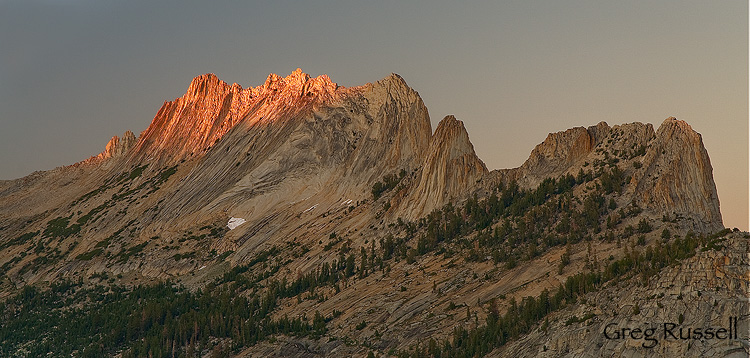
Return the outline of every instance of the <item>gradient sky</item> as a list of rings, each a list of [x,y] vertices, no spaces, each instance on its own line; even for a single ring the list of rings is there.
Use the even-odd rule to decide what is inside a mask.
[[[653,123],[655,128],[670,115],[685,120],[701,134],[712,161],[725,226],[748,230],[748,2],[744,0],[710,1],[484,1],[478,2],[432,1],[235,1],[168,1],[43,0],[0,1],[0,179],[9,179],[75,162],[99,153],[111,136],[130,130],[137,134],[145,130],[163,102],[181,96],[194,76],[209,72],[244,87],[261,85],[270,72],[285,76],[298,67],[314,76],[326,73],[341,86],[357,86],[398,72],[419,93],[430,111],[433,127],[447,114],[453,114],[465,124],[479,157],[492,169],[518,167],[547,133],[605,121],[611,125],[636,121]]]

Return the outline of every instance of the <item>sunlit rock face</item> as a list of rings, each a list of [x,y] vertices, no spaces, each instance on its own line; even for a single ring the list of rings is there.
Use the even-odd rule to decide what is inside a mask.
[[[170,162],[201,154],[237,124],[242,121],[250,124],[283,120],[298,113],[310,110],[312,106],[331,100],[336,94],[338,86],[325,75],[314,78],[298,69],[284,78],[271,73],[263,85],[253,88],[244,89],[238,84],[229,85],[213,74],[207,74],[196,77],[191,82],[185,95],[173,101],[165,102],[146,131],[140,136],[135,155],[139,160],[156,158],[163,161]]]
[[[78,164],[97,164],[112,158],[118,158],[123,156],[129,152],[132,147],[137,143],[137,139],[131,131],[126,131],[121,138],[114,135],[106,145],[104,151]]]

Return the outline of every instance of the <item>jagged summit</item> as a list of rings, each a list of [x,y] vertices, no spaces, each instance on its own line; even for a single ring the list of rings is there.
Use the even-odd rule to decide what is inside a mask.
[[[148,127],[138,138],[127,138],[125,145],[119,145],[117,155],[110,155],[117,140],[108,144],[102,153],[78,164],[99,163],[113,157],[129,157],[131,163],[154,160],[167,164],[203,153],[239,123],[244,123],[250,126],[257,124],[269,124],[281,120],[288,120],[316,109],[325,104],[346,97],[365,95],[376,101],[393,100],[401,104],[418,102],[424,107],[417,92],[410,88],[402,77],[394,73],[376,82],[350,88],[339,86],[325,74],[313,78],[298,68],[285,78],[271,72],[261,86],[244,88],[236,83],[230,85],[212,73],[197,76],[192,79],[184,95],[171,101],[165,101]]]
[[[264,84],[254,87],[249,87],[245,89],[240,85],[236,83],[230,85],[226,82],[221,80],[214,73],[209,73],[197,76],[193,78],[185,95],[181,98],[194,98],[208,95],[212,92],[230,90],[234,93],[249,92],[253,97],[262,95],[269,91],[274,92],[282,92],[286,90],[292,92],[297,92],[296,94],[300,96],[304,95],[332,93],[339,87],[336,83],[331,81],[328,75],[324,74],[314,78],[298,68],[287,76],[282,77],[274,73],[269,74]]]
[[[703,144],[701,135],[685,122],[671,117],[664,120],[656,132],[654,139],[644,157],[642,162],[645,169],[641,174],[633,177],[635,186],[634,191],[640,194],[640,199],[643,205],[661,211],[671,212],[691,218],[699,226],[716,230],[723,227],[718,196],[713,179],[712,168],[708,154]]]
[[[282,78],[276,74],[270,74],[263,85],[252,89],[259,95],[264,91],[282,91],[286,90],[299,96],[303,96],[332,94],[339,87],[336,83],[331,81],[328,75],[324,74],[312,79],[309,74],[305,73],[299,68],[286,77]]]
[[[332,100],[340,87],[326,75],[313,78],[299,69],[283,78],[275,74],[270,74],[264,84],[257,87],[244,89],[238,84],[229,85],[213,74],[206,74],[193,78],[185,95],[172,101],[167,101],[158,112],[148,129],[141,136],[135,150],[137,160],[153,158],[168,162],[172,162],[204,151],[240,122],[246,122],[251,125],[258,122],[268,123],[279,119],[292,117],[296,113],[308,110],[313,106]]]
[[[114,135],[106,145],[104,151],[95,156],[91,157],[78,164],[96,164],[111,158],[118,158],[124,156],[136,143],[137,139],[133,133],[128,130],[123,135],[121,138]]]
[[[430,146],[420,172],[418,184],[409,195],[403,210],[405,216],[409,218],[417,218],[443,205],[453,199],[460,198],[488,172],[486,166],[477,156],[462,121],[458,120],[451,114],[441,120],[430,140]]]
[[[639,122],[610,126],[604,121],[588,128],[578,127],[550,134],[543,142],[536,146],[520,168],[494,171],[492,183],[514,181],[524,187],[533,188],[546,178],[556,178],[566,174],[576,176],[580,171],[596,173],[618,166],[630,179],[624,190],[631,203],[654,212],[664,213],[668,216],[689,219],[684,224],[695,231],[712,232],[723,228],[710,160],[700,137],[686,122],[671,117],[664,120],[656,132],[652,125]]]
[[[284,181],[283,176],[302,177],[322,168],[340,168],[340,172],[329,177],[360,178],[357,184],[340,186],[342,191],[358,191],[387,174],[402,171],[415,172],[414,187],[395,201],[393,214],[416,218],[472,191],[480,181],[485,188],[513,181],[526,188],[533,188],[546,178],[555,178],[566,174],[577,175],[582,170],[597,173],[618,164],[630,179],[624,191],[633,203],[655,212],[668,212],[691,219],[695,230],[711,231],[722,227],[718,198],[712,176],[712,168],[700,136],[686,123],[673,117],[665,119],[656,132],[651,124],[635,123],[611,126],[603,121],[587,128],[577,127],[548,135],[544,141],[535,147],[521,167],[489,172],[475,152],[463,123],[450,115],[445,117],[432,134],[428,112],[417,92],[398,74],[393,73],[378,81],[348,88],[339,86],[326,75],[312,77],[298,68],[286,77],[271,73],[261,86],[244,88],[236,83],[230,85],[211,73],[195,77],[182,97],[164,103],[149,127],[137,139],[129,131],[121,138],[113,137],[103,152],[81,163],[94,164],[122,161],[126,168],[153,162],[160,168],[190,158],[208,157],[199,163],[202,171],[209,172],[220,166],[228,183],[250,172],[252,186],[262,187]],[[197,191],[203,180],[215,180],[200,174],[191,176]]]

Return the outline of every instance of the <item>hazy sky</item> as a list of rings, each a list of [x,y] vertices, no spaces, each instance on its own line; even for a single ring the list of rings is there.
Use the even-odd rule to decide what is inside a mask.
[[[478,154],[491,169],[518,167],[547,133],[605,121],[611,125],[637,121],[659,124],[670,115],[687,121],[701,135],[711,158],[725,225],[748,230],[748,4],[747,0],[717,1],[536,1],[532,0],[467,2],[445,1],[210,1],[168,1],[42,0],[0,1],[0,180],[79,161],[100,152],[110,137],[131,130],[137,134],[145,130],[163,102],[181,96],[194,76],[211,72],[227,82],[247,87],[261,85],[270,72],[285,76],[298,67],[314,76],[326,73],[339,85],[354,86],[378,80],[392,72],[400,74],[422,97],[431,114],[433,129],[441,118],[451,113],[464,122]]]

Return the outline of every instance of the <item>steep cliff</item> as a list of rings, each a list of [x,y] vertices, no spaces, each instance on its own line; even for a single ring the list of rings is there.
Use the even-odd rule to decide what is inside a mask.
[[[71,222],[80,221],[81,240],[67,247],[69,257],[85,254],[128,222],[132,230],[125,240],[140,243],[159,233],[168,241],[177,233],[192,231],[197,223],[219,225],[231,216],[243,218],[247,222],[221,239],[208,244],[210,249],[236,251],[237,259],[250,254],[260,245],[270,245],[291,235],[327,235],[331,228],[315,224],[330,212],[343,210],[369,200],[371,185],[385,174],[416,170],[421,166],[429,149],[431,130],[428,112],[418,94],[400,76],[393,74],[377,82],[350,88],[339,87],[325,75],[313,78],[299,70],[283,78],[272,73],[262,86],[245,89],[236,84],[229,85],[210,74],[196,77],[183,97],[164,104],[147,130],[137,140],[129,131],[121,139],[114,137],[102,153],[75,166],[63,168],[21,180],[2,193],[8,204],[0,209],[0,217],[18,224],[31,220],[24,230],[36,230],[52,219],[66,217]],[[170,263],[173,252],[154,253],[140,264],[145,274],[166,277],[196,268]],[[114,264],[103,255],[68,265],[61,274],[83,267],[98,271],[111,264],[109,270],[128,270],[132,265]],[[376,213],[363,209],[356,221],[363,225]],[[26,274],[31,282],[46,276]],[[49,192],[58,192],[51,201],[45,197]]]
[[[703,227],[714,231],[723,228],[715,184],[713,180],[711,164],[700,134],[694,131],[686,122],[670,117],[664,121],[659,128],[642,161],[644,170],[636,172],[632,180],[636,199],[643,207],[675,215],[680,215],[693,221],[694,227]]]
[[[703,232],[715,232],[723,227],[710,160],[701,140],[701,136],[686,123],[672,117],[665,120],[656,132],[651,124],[635,122],[611,127],[604,122],[587,128],[577,127],[562,132],[552,133],[532,151],[528,159],[518,168],[493,171],[487,180],[488,185],[514,181],[524,187],[533,188],[546,178],[555,178],[568,174],[575,176],[585,172],[595,175],[615,167],[622,171],[627,179],[620,202],[624,204],[635,204],[659,218],[664,215],[674,220],[679,220],[684,227]]]
[[[338,86],[325,75],[313,78],[298,69],[285,78],[271,73],[263,85],[253,88],[244,89],[238,84],[229,85],[212,74],[201,75],[193,79],[185,95],[173,101],[165,102],[146,131],[140,137],[135,152],[135,160],[140,161],[155,158],[168,164],[190,156],[201,154],[241,121],[251,124],[259,122],[267,123],[284,118],[292,117],[299,113],[310,110],[311,106],[334,98]]]
[[[462,122],[451,115],[445,117],[439,124],[430,141],[430,146],[423,164],[417,176],[418,180],[414,187],[410,189],[406,200],[401,211],[405,217],[413,220],[425,215],[435,209],[441,208],[445,204],[452,200],[457,199],[469,192],[488,171],[484,163],[477,157],[467,132]]]

